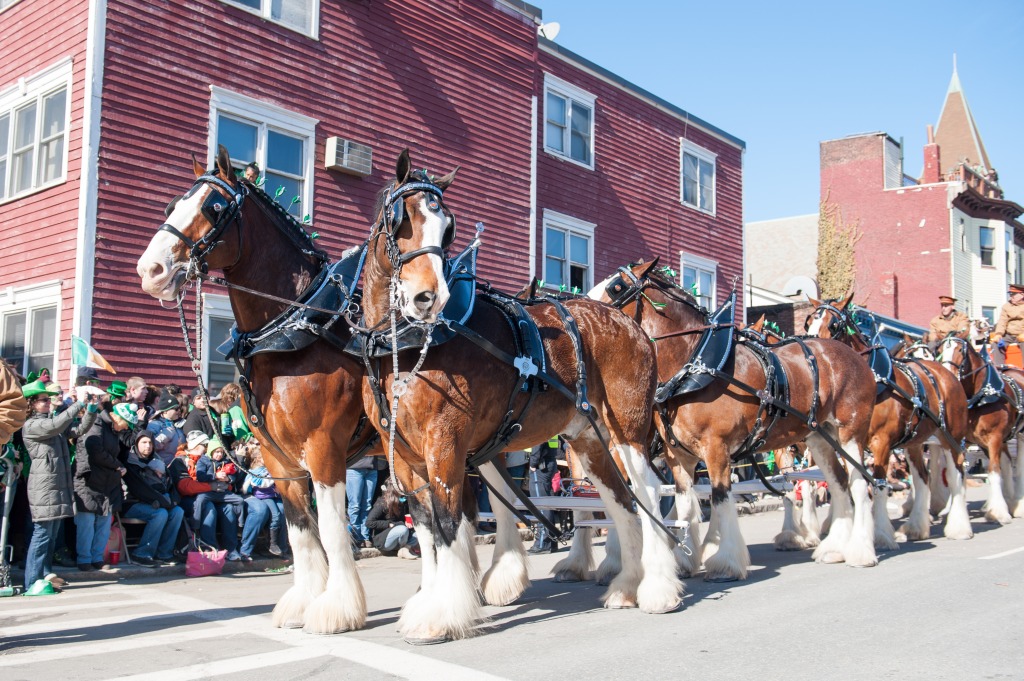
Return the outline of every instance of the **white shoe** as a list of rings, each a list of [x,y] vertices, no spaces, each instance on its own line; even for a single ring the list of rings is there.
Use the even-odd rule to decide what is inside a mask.
[[[408,548],[403,546],[399,550],[397,553],[397,557],[404,559],[412,560],[416,560],[418,557],[411,552]]]

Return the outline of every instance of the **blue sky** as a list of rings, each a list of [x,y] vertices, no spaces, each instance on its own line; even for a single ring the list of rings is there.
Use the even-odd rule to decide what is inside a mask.
[[[746,141],[744,219],[750,221],[818,212],[819,193],[819,141],[879,130],[904,141],[905,173],[916,177],[921,173],[927,124],[936,124],[952,74],[954,52],[961,85],[1007,199],[1024,205],[1024,4],[1021,0],[902,2],[749,2],[673,0],[531,0],[543,10],[544,22],[558,21],[561,27],[555,42]]]

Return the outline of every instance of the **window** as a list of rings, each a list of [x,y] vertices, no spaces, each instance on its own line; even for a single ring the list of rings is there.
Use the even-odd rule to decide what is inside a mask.
[[[716,300],[716,284],[717,262],[696,255],[681,253],[682,286],[697,299],[702,306],[712,309]]]
[[[567,82],[550,75],[545,75],[545,150],[553,154],[573,161],[592,169],[594,165],[593,160],[593,141],[595,96],[590,94]]]
[[[561,214],[550,211],[544,211],[544,286],[559,290],[585,294],[593,285],[593,241],[595,225]]]
[[[264,18],[315,38],[317,33],[319,6],[319,0],[223,0],[229,4],[238,5]]]
[[[45,284],[21,289],[9,289],[0,296],[0,353],[22,376],[45,367],[55,375],[57,368],[55,362],[58,344],[58,308],[60,293],[60,284]]]
[[[994,327],[997,321],[995,315],[996,311],[996,307],[986,306],[982,306],[982,316],[988,321],[990,325]]]
[[[1013,256],[1013,239],[1010,231],[1006,230],[1004,233],[1005,261],[1005,270],[1008,274],[1013,272],[1012,258]]]
[[[0,201],[15,198],[61,182],[66,177],[69,104],[68,94],[71,69],[70,60],[66,60],[0,93]]]
[[[239,375],[234,361],[226,358],[217,348],[230,337],[230,331],[235,322],[227,296],[212,294],[204,294],[204,342],[203,355],[206,363],[204,380],[212,395],[229,383],[236,382]]]
[[[212,90],[213,126],[211,149],[215,151],[219,145],[224,145],[228,150],[235,168],[240,171],[250,162],[255,161],[262,171],[263,188],[297,218],[303,220],[312,204],[313,149],[316,120],[240,95],[228,92],[214,86]]]
[[[715,213],[715,195],[716,155],[681,138],[681,199],[682,203],[706,212]]]
[[[982,266],[994,266],[994,230],[990,227],[979,227],[979,238],[981,262]]]

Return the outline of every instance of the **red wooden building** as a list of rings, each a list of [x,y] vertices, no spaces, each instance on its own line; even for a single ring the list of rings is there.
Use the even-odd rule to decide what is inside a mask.
[[[122,374],[143,376],[153,382],[191,383],[175,311],[162,308],[140,290],[134,264],[161,221],[167,201],[190,186],[192,153],[209,162],[218,144],[226,144],[238,166],[255,160],[265,172],[266,187],[298,216],[309,215],[332,256],[366,236],[376,194],[389,179],[399,150],[410,147],[415,165],[442,172],[462,166],[446,200],[464,225],[487,224],[479,270],[501,287],[519,287],[535,274],[551,286],[588,288],[627,260],[659,255],[713,304],[742,270],[742,141],[538,35],[541,10],[516,0],[325,2],[318,0],[210,0],[128,3],[121,0],[68,0],[55,22],[52,4],[40,0],[0,0],[0,222],[0,326],[3,355],[24,372],[49,365],[62,382],[70,380],[70,335],[87,338]],[[212,292],[207,298],[206,337],[220,340],[231,322],[225,296]],[[231,365],[212,359],[207,374],[215,386],[231,378]],[[457,246],[469,240],[471,230],[464,227]]]

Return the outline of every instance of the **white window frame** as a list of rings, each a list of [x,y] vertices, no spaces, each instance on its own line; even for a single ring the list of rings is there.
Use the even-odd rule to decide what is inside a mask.
[[[595,169],[596,96],[564,80],[545,72],[543,105],[544,151],[555,157],[591,170]],[[588,163],[575,159],[571,156],[571,104],[573,100],[590,107],[589,154],[590,162]],[[567,125],[565,135],[563,139],[563,148],[567,151],[559,151],[549,146],[547,127],[547,101],[549,93],[567,99]]]
[[[203,327],[203,363],[202,370],[205,384],[209,386],[210,375],[209,368],[209,363],[213,353],[224,340],[211,338],[211,319],[230,320],[233,325],[235,320],[228,296],[219,294],[204,293],[203,317],[202,321]],[[234,368],[236,380],[238,375],[237,367]]]
[[[232,0],[220,0],[224,3],[242,10],[287,29],[309,37],[315,40],[319,40],[320,0],[311,0],[310,17],[311,26],[306,29],[300,29],[292,25],[273,18],[271,12],[272,0],[260,0],[260,9],[253,8]]]
[[[996,268],[997,256],[997,237],[994,228],[988,225],[979,225],[978,229],[979,247],[979,262],[981,267],[988,268]],[[982,235],[986,229],[991,235],[991,248],[986,249],[983,244]],[[986,264],[984,254],[987,249],[991,254],[990,262]]]
[[[548,243],[547,234],[549,228],[572,234],[586,239],[588,249],[587,280],[580,294],[585,294],[594,287],[594,241],[596,224],[584,221],[568,215],[549,210],[544,210],[542,224],[542,273],[546,276],[546,266],[548,250]],[[570,257],[569,244],[566,243],[565,263],[569,265],[573,262]],[[559,287],[545,281],[544,288],[558,292]],[[566,281],[571,280],[570,273],[567,271],[563,273]]]
[[[211,84],[211,97],[208,146],[210,151],[209,162],[211,166],[217,154],[217,121],[220,114],[239,119],[257,126],[259,130],[255,160],[262,171],[266,170],[266,149],[267,131],[272,129],[305,139],[303,170],[302,208],[299,218],[312,213],[314,192],[316,127],[318,120]],[[273,189],[267,188],[273,197]]]
[[[37,109],[32,154],[32,183],[30,188],[0,198],[0,206],[61,184],[67,181],[70,139],[72,88],[72,59],[65,58],[29,77],[19,79],[16,83],[0,92],[0,115],[9,114],[9,121],[6,171],[0,181],[7,192],[11,191],[11,174],[13,167],[14,135],[17,112],[34,103]],[[62,89],[66,89],[63,154],[61,161],[61,174],[45,183],[39,183],[39,158],[41,131],[43,120],[43,98]]]
[[[52,379],[57,380],[60,369],[60,346],[62,315],[61,280],[44,282],[18,288],[10,287],[0,290],[0,333],[1,335],[8,315],[26,313],[26,348],[21,367],[14,367],[22,376],[27,373],[27,362],[30,352],[30,340],[32,336],[33,311],[49,308],[56,308],[53,354],[53,366],[49,367]]]
[[[718,303],[717,294],[717,280],[718,262],[708,258],[680,251],[680,272],[679,277],[680,285],[683,286],[683,269],[687,267],[693,268],[699,272],[703,271],[711,274],[712,286],[712,290],[710,294],[705,294],[702,292],[698,300],[706,295],[710,299],[709,309],[714,310]]]
[[[717,181],[718,177],[717,168],[717,154],[701,147],[684,138],[680,138],[679,167],[679,200],[685,206],[709,215],[716,215],[718,200]],[[685,201],[684,182],[684,157],[687,153],[712,165],[713,173],[712,194],[712,210],[704,209],[699,205]],[[698,197],[700,188],[700,179],[698,175]]]

